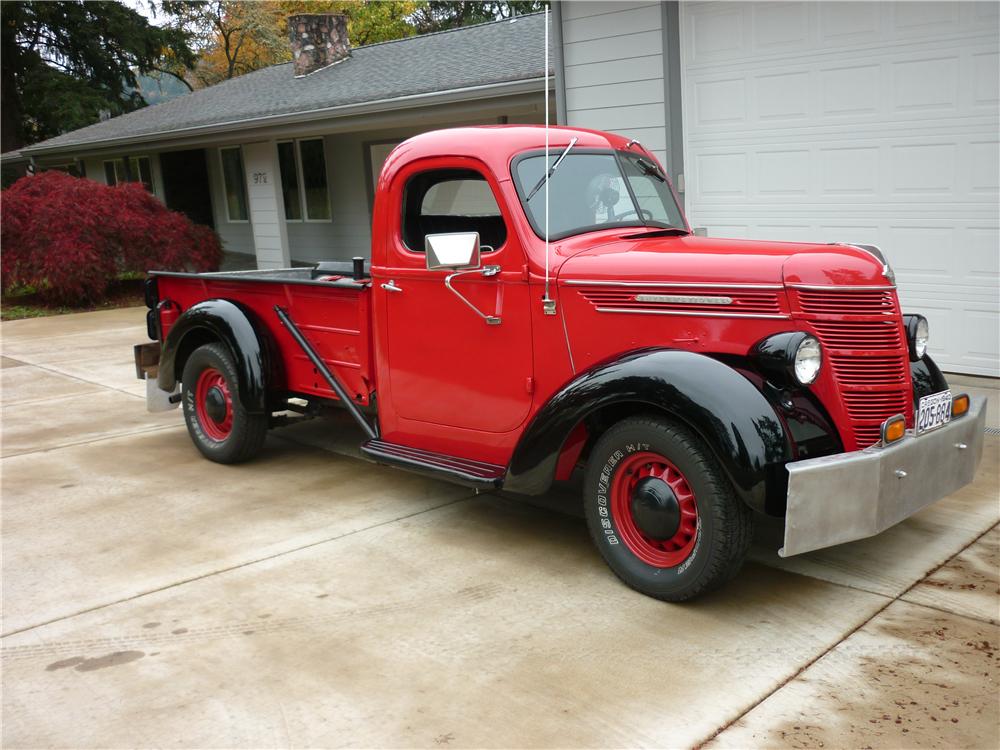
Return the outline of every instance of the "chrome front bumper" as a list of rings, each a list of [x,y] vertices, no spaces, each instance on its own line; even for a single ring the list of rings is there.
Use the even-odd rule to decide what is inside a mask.
[[[785,557],[876,535],[972,481],[982,457],[986,409],[986,398],[972,398],[968,412],[935,431],[918,436],[910,433],[896,444],[790,463],[784,543],[778,554]]]

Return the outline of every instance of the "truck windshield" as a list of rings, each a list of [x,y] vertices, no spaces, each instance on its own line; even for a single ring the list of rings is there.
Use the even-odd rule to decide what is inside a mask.
[[[572,150],[549,180],[549,221],[550,239],[557,240],[569,236],[611,227],[637,227],[674,228],[686,231],[685,222],[665,178],[651,159],[640,154],[621,152]],[[557,158],[561,150],[556,149],[547,162],[543,154],[531,154],[516,161],[514,166],[515,180],[522,204],[536,234],[544,240],[545,218],[544,188],[528,202],[527,195]]]

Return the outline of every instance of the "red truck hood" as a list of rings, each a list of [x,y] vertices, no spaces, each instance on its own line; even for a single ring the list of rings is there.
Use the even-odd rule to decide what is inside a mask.
[[[885,285],[889,283],[882,273],[882,265],[866,251],[851,246],[713,238],[691,236],[675,237],[654,237],[619,238],[576,253],[563,262],[558,272],[560,280],[641,281],[716,284],[762,284],[795,283],[825,285]]]

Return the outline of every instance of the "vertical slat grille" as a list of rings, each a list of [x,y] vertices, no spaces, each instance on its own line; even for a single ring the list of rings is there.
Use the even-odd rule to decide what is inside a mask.
[[[912,410],[912,399],[908,371],[908,364],[895,295],[892,290],[815,290],[797,289],[796,294],[797,306],[823,345],[825,355],[832,369],[833,379],[853,434],[854,448],[863,448],[879,442],[882,421],[897,414],[909,415]]]

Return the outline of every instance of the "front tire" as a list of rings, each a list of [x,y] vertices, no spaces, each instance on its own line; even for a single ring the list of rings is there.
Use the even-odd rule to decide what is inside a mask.
[[[593,540],[608,565],[627,585],[651,597],[674,602],[688,600],[719,586],[737,574],[747,554],[752,535],[752,511],[736,497],[728,478],[701,439],[680,424],[653,416],[627,418],[613,426],[597,441],[589,460],[584,484],[586,517]]]
[[[185,364],[182,376],[182,405],[187,428],[193,442],[205,457],[218,463],[229,464],[244,462],[254,457],[262,449],[268,427],[268,415],[248,413],[241,402],[235,365],[227,347],[218,343],[202,345],[192,353]]]

